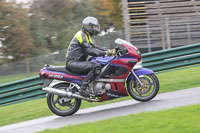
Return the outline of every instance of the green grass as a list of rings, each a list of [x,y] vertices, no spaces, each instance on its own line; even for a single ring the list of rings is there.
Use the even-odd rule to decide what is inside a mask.
[[[166,72],[165,73],[155,74],[157,75],[160,82],[160,89],[159,93],[167,92],[172,91],[183,89],[191,88],[195,87],[200,86],[200,70],[200,66],[196,66],[185,69],[182,69],[174,71]]]
[[[8,106],[4,107],[0,107],[0,126],[11,124],[24,121],[38,118],[46,116],[53,115],[49,109],[48,109],[45,98],[41,99],[39,99],[21,103]],[[196,67],[193,67],[185,69],[168,72],[159,74],[156,75],[158,76],[160,83],[160,89],[159,93],[161,93],[178,90],[196,87],[200,86],[200,70],[200,66]],[[94,103],[84,102],[82,103],[81,108],[86,108],[90,107],[109,103],[114,102],[130,99],[132,98],[128,97],[123,97],[125,98],[121,98],[105,102],[99,103]]]
[[[199,133],[200,131],[200,104],[196,105],[192,105],[184,107],[179,107],[174,109],[166,110],[155,112],[147,112],[134,115],[128,115],[126,116],[109,119],[96,122],[80,124],[76,125],[69,125],[69,126],[58,129],[50,130],[46,130],[39,133],[171,133]]]

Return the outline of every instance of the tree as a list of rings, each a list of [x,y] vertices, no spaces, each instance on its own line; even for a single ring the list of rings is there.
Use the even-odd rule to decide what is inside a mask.
[[[121,29],[122,27],[122,19],[121,4],[121,0],[90,0],[90,2],[92,2],[96,8],[97,10],[96,14],[98,15],[99,19],[102,24],[104,30],[107,30],[110,26],[114,26],[117,29]]]
[[[48,48],[51,52],[62,49],[67,48],[71,40],[74,35],[81,27],[81,23],[83,19],[87,16],[92,16],[96,15],[96,11],[92,4],[86,0],[79,0],[81,1],[73,0],[45,0],[41,1],[34,1],[31,7],[30,13],[31,15],[31,25],[30,27],[31,31],[31,35],[33,36],[36,47],[38,44],[44,48]]]
[[[70,0],[45,0],[41,1],[34,1],[32,5],[30,10],[31,18],[31,23],[30,27],[31,31],[31,35],[33,36],[34,40],[36,46],[39,45],[44,48],[46,48],[53,52],[54,51],[61,49],[66,48],[66,41],[65,37],[67,36],[68,32],[66,32],[66,29],[71,29],[72,21],[71,21],[74,16],[73,13],[73,9],[75,2],[76,1]]]
[[[34,48],[33,41],[30,35],[28,25],[28,17],[26,16],[27,12],[27,9],[24,9],[19,5],[13,2],[6,2],[6,0],[1,0],[0,3],[0,29],[1,33],[0,34],[0,38],[2,38],[2,42],[3,46],[1,47],[1,51],[3,54],[3,56],[8,57],[8,56],[12,57],[12,61],[22,60],[23,59],[28,58],[31,56],[31,52]]]

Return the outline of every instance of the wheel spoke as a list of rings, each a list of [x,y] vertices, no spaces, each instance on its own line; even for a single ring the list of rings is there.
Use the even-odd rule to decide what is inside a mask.
[[[74,106],[71,104],[69,104],[68,107],[72,108]]]
[[[54,104],[57,104],[58,102],[58,97],[55,102],[54,100]]]
[[[52,100],[54,101],[52,101],[55,106],[58,102],[59,105],[59,96],[57,95],[53,95],[53,99]]]
[[[74,106],[75,102],[73,102],[69,104],[68,107],[72,108]]]

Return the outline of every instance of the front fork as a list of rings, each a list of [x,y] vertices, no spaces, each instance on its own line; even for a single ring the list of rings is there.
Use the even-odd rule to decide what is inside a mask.
[[[132,78],[132,79],[136,79],[138,81],[142,88],[144,88],[144,85],[141,81],[139,77],[141,75],[147,75],[155,73],[151,70],[147,68],[140,68],[138,69],[132,69],[130,74],[129,75],[128,80]]]
[[[144,86],[139,77],[139,76],[136,75],[134,71],[134,69],[132,69],[131,72],[139,83],[142,89],[143,87],[144,89]]]

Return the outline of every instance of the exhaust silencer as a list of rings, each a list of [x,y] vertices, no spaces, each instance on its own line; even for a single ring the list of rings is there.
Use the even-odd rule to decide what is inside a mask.
[[[46,88],[41,89],[50,94],[52,94],[57,95],[70,98],[75,98],[88,101],[93,102],[97,102],[99,101],[95,99],[91,99],[87,97],[84,97],[80,95],[75,94],[71,92],[66,92],[66,91],[53,88],[49,87],[44,87]]]
[[[62,97],[66,96],[70,98],[72,97],[72,93],[70,92],[68,92],[61,90],[48,87],[46,87],[41,90],[43,90],[50,94],[56,94],[54,95],[64,96]]]

